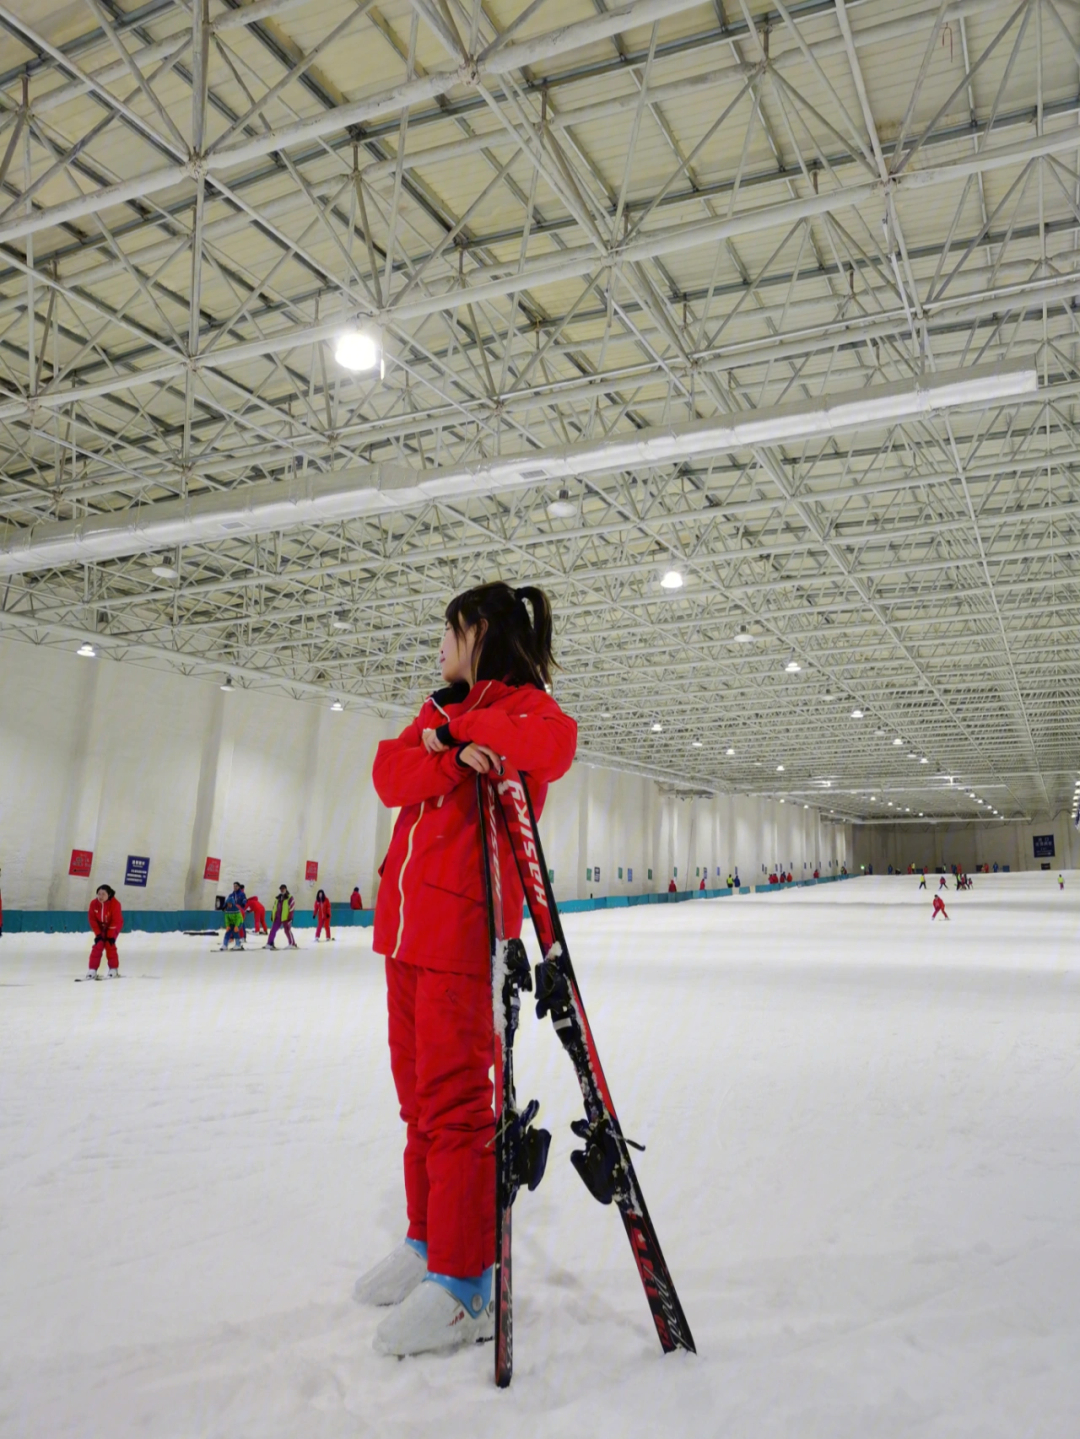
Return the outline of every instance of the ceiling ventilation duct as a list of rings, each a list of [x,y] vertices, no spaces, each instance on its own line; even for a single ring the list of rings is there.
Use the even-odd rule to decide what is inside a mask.
[[[550,480],[574,480],[585,474],[656,468],[715,454],[796,442],[855,428],[880,428],[940,409],[963,406],[983,407],[1036,393],[1038,376],[1029,361],[1008,365],[990,365],[921,377],[916,381],[845,392],[826,399],[654,428],[549,450],[493,458],[455,467],[419,471],[391,462],[323,474],[311,472],[282,481],[266,481],[24,530],[8,533],[0,549],[0,575],[103,560],[192,543],[206,543],[407,509],[438,502],[451,503],[533,485],[539,472]]]

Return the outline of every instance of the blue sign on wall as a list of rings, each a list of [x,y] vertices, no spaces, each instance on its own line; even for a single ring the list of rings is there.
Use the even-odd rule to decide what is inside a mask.
[[[1033,844],[1034,858],[1043,859],[1055,857],[1055,850],[1054,835],[1033,836]]]
[[[125,886],[133,886],[146,887],[147,883],[149,866],[150,861],[148,857],[128,856],[124,882]]]

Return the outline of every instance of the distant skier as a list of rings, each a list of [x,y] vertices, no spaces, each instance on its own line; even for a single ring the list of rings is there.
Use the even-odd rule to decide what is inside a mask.
[[[944,888],[947,888],[947,882],[946,877],[943,873],[939,880],[939,891]]]
[[[699,886],[699,892],[705,892],[706,888],[706,880],[705,876],[702,876]]]
[[[944,903],[939,892],[935,894],[933,903],[932,920],[936,919],[939,913],[947,920],[950,919],[946,912]]]
[[[114,890],[108,885],[103,884],[98,887],[95,897],[90,904],[88,914],[90,927],[94,936],[94,942],[90,955],[87,979],[98,980],[102,952],[106,953],[109,978],[119,977],[119,963],[116,940],[123,927],[123,917],[122,908]]]
[[[1064,883],[1063,874],[1059,874],[1058,879],[1059,886],[1059,890],[1063,891],[1064,887]]]
[[[732,890],[735,886],[735,880],[730,872],[727,877],[727,887]]]
[[[741,887],[741,883],[738,872],[736,867],[734,875],[734,883],[733,887],[737,888]]]
[[[251,915],[253,920],[253,933],[258,934],[267,934],[266,915],[266,909],[256,895],[248,896],[245,912]]]
[[[223,907],[225,929],[221,949],[224,951],[229,949],[231,942],[237,950],[243,950],[243,913],[236,885],[226,898]]]
[[[247,907],[247,897],[244,882],[234,881],[232,894],[237,903],[240,915],[239,930],[240,945],[242,949],[246,942],[245,914]]]
[[[353,911],[358,911],[363,909],[363,903],[359,887],[355,887],[350,897],[350,906]]]
[[[317,892],[315,901],[313,914],[317,922],[316,943],[325,927],[327,943],[331,940],[330,926],[331,916],[331,904],[324,891],[321,887]]]
[[[271,928],[268,936],[266,948],[275,949],[274,941],[279,930],[284,930],[289,947],[298,948],[292,933],[291,922],[293,911],[293,899],[285,884],[281,884],[274,905]]]
[[[398,737],[379,744],[373,770],[373,783],[384,806],[401,808],[387,855],[376,907],[373,949],[386,957],[391,1068],[407,1133],[404,1164],[408,1227],[406,1240],[359,1280],[354,1293],[361,1302],[399,1306],[379,1325],[373,1345],[378,1352],[401,1355],[458,1347],[493,1337],[492,1279],[495,1236],[492,991],[487,917],[480,880],[482,855],[475,777],[498,772],[503,759],[527,776],[536,812],[542,809],[548,786],[570,769],[578,730],[548,693],[553,666],[551,610],[543,591],[493,582],[468,591],[450,601],[438,659],[445,687],[426,700],[418,716]],[[509,846],[502,845],[500,875],[508,937],[520,934],[523,894]]]
[[[921,890],[927,890],[926,875],[925,869],[921,874],[920,883],[918,887]]]
[[[668,889],[668,893],[672,893],[672,894],[677,892],[677,886],[676,881],[673,877],[669,882]]]

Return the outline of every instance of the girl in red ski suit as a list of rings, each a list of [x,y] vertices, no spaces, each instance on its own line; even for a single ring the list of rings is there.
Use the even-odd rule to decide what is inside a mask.
[[[947,920],[949,919],[942,899],[940,893],[936,893],[933,900],[932,920],[936,919],[939,913]]]
[[[105,884],[97,889],[95,897],[90,904],[88,914],[90,927],[95,937],[89,960],[89,971],[96,976],[100,966],[102,952],[106,953],[108,968],[111,973],[118,973],[119,961],[115,942],[123,927],[122,907],[113,889]]]
[[[331,913],[331,904],[323,889],[318,889],[313,912],[317,922],[316,943],[325,927],[327,942],[331,939],[330,929]]]
[[[404,1161],[408,1242],[426,1259],[428,1275],[456,1294],[449,1280],[479,1281],[494,1262],[493,1028],[489,941],[475,778],[508,762],[526,776],[537,815],[543,810],[548,785],[569,770],[576,748],[577,727],[544,688],[550,673],[551,614],[543,592],[498,583],[479,587],[451,601],[439,663],[448,687],[434,693],[399,737],[379,744],[373,770],[374,785],[384,805],[402,807],[384,863],[375,914],[374,950],[386,957],[391,1068],[407,1133]],[[524,897],[509,845],[502,849],[502,887],[507,937],[520,935]],[[379,1341],[375,1346],[389,1353],[418,1352]]]

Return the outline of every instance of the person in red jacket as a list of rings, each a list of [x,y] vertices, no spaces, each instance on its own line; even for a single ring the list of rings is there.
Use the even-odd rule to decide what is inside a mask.
[[[700,891],[705,891],[706,887],[706,880],[705,876],[702,876],[699,888]]]
[[[939,913],[942,915],[945,920],[949,919],[945,907],[944,902],[941,897],[940,892],[934,894],[932,914],[932,921],[936,919]]]
[[[677,893],[677,886],[676,881],[673,877],[669,882],[668,889],[668,893]]]
[[[253,895],[247,898],[244,912],[252,916],[253,924],[253,933],[258,934],[267,934],[266,915],[266,910],[257,896]]]
[[[109,977],[119,977],[119,963],[116,940],[123,927],[123,917],[121,905],[113,889],[107,885],[100,885],[89,907],[88,916],[94,940],[89,960],[87,979],[98,979],[102,952],[106,953]]]
[[[350,898],[350,906],[353,911],[358,911],[363,909],[363,903],[361,894],[358,886],[355,886]]]
[[[500,770],[503,759],[525,775],[538,816],[550,784],[568,771],[576,751],[577,727],[547,692],[553,667],[551,611],[543,591],[496,582],[471,589],[450,602],[438,661],[446,687],[432,695],[400,737],[380,743],[374,763],[373,782],[383,805],[401,808],[383,866],[375,913],[374,950],[386,958],[391,1068],[407,1133],[404,1169],[408,1229],[404,1242],[356,1283],[355,1295],[361,1302],[399,1306],[379,1325],[373,1345],[378,1352],[401,1355],[455,1347],[493,1337],[494,1190],[493,1033],[490,957],[476,778]],[[524,896],[509,846],[504,846],[500,874],[507,937],[520,935]]]
[[[317,924],[316,943],[325,927],[327,943],[331,940],[330,926],[331,914],[331,904],[324,891],[321,887],[317,892],[313,911]]]

